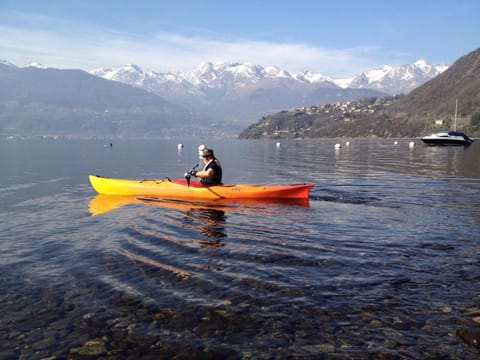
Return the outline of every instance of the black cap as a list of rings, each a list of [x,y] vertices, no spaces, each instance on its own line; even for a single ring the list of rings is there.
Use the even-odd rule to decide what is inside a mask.
[[[214,155],[214,153],[212,149],[206,148],[202,151],[202,157],[213,157]]]

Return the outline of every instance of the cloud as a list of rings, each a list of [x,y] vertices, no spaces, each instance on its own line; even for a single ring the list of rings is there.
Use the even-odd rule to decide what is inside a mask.
[[[190,70],[203,61],[218,62],[224,61],[247,62],[263,65],[274,65],[291,72],[311,70],[336,78],[352,76],[371,67],[382,65],[377,61],[383,58],[382,49],[365,47],[345,49],[332,49],[319,47],[309,44],[282,42],[272,42],[244,39],[227,39],[215,38],[214,34],[198,36],[188,36],[177,33],[159,32],[150,36],[120,32],[94,26],[89,26],[44,18],[36,21],[37,28],[20,27],[12,25],[0,25],[0,46],[4,59],[22,67],[31,62],[38,62],[51,67],[66,68],[77,68],[87,70],[100,67],[112,67],[132,63],[139,65],[143,68],[161,72]]]

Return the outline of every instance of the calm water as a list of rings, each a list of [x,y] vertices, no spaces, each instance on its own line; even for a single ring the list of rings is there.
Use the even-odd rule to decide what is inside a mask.
[[[29,140],[0,140],[0,358],[98,358],[343,358],[478,358],[479,352],[473,345],[476,322],[480,322],[480,140],[468,148],[425,147],[419,140],[413,150],[408,147],[409,140],[353,140],[349,146],[334,151],[335,140],[283,141],[279,149],[274,141],[210,141],[223,164],[225,183],[315,183],[308,204],[214,203],[207,204],[137,200],[121,204],[112,199],[98,199],[88,182],[88,173],[130,178],[180,177],[198,161],[197,142],[186,142],[180,152],[175,141],[115,141],[112,148],[103,141]]]

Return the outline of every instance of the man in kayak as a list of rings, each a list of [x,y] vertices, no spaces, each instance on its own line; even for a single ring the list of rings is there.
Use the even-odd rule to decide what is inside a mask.
[[[206,147],[202,152],[202,156],[204,164],[205,164],[203,170],[199,171],[193,173],[194,176],[200,178],[200,182],[205,185],[222,185],[222,169],[219,162],[215,158],[213,150]]]

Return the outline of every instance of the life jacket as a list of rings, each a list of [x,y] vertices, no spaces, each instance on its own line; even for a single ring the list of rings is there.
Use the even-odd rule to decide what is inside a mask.
[[[214,158],[206,164],[203,170],[206,171],[211,168],[212,170],[213,168],[213,175],[206,178],[201,179],[201,183],[205,185],[221,185],[222,183],[222,169],[220,165],[218,163],[215,158]]]

